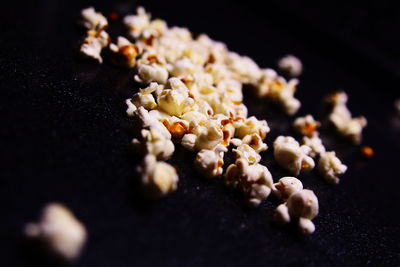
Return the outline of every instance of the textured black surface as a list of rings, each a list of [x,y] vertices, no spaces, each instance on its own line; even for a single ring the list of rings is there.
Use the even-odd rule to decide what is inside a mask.
[[[0,199],[2,215],[0,233],[2,266],[45,266],[44,260],[30,251],[23,240],[22,227],[28,221],[35,220],[41,208],[48,202],[59,201],[70,207],[88,228],[90,238],[85,250],[74,266],[188,266],[343,265],[399,265],[399,185],[398,164],[400,121],[393,114],[393,100],[400,96],[396,71],[385,73],[379,63],[354,57],[343,43],[305,26],[302,16],[310,17],[306,10],[297,17],[285,16],[285,4],[272,3],[263,10],[259,5],[205,1],[183,3],[146,1],[140,2],[156,16],[167,20],[170,25],[188,26],[194,33],[207,32],[213,39],[225,41],[230,49],[254,58],[261,66],[275,67],[276,59],[291,52],[303,59],[305,69],[297,95],[303,103],[299,115],[311,113],[320,119],[321,99],[325,94],[341,88],[350,94],[349,106],[354,115],[364,114],[369,120],[364,143],[374,148],[376,155],[367,161],[360,156],[359,147],[346,144],[323,130],[323,136],[328,148],[337,150],[349,169],[338,186],[327,185],[315,172],[300,175],[305,186],[314,190],[320,201],[320,214],[315,220],[317,231],[311,236],[299,239],[290,228],[277,228],[272,223],[272,214],[277,202],[270,198],[255,211],[245,208],[240,194],[226,189],[220,180],[204,180],[191,168],[193,155],[178,147],[171,162],[178,168],[180,178],[178,191],[160,202],[148,202],[135,195],[135,156],[129,150],[132,121],[125,116],[123,100],[133,93],[132,72],[108,64],[98,65],[79,59],[76,51],[84,30],[75,25],[81,9],[91,4],[106,14],[112,11],[126,12],[135,6],[135,2],[123,1],[110,2],[50,1],[16,2],[2,10],[0,46],[0,117],[2,124],[0,131],[1,144]],[[273,131],[266,139],[269,146],[276,135],[287,132],[292,118],[267,111],[263,102],[246,93],[246,101],[252,114],[267,119]],[[288,173],[273,164],[270,150],[263,154],[263,163],[269,167],[275,180]],[[339,28],[333,18],[328,28],[333,33]],[[121,30],[117,23],[110,28],[114,36]],[[381,35],[388,36],[395,32],[389,29]]]

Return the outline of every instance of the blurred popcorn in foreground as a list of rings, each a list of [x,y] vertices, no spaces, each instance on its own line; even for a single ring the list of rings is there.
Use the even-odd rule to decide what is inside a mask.
[[[302,63],[298,58],[292,55],[287,55],[279,60],[278,63],[278,68],[286,72],[291,76],[293,77],[297,77],[301,75],[302,71],[303,68]]]
[[[80,221],[76,219],[72,212],[62,205],[57,203],[53,203],[46,205],[42,211],[40,221],[36,223],[28,223],[25,227],[25,233],[27,237],[38,239],[46,244],[49,250],[59,256],[67,260],[74,260],[80,255],[87,238],[87,233],[85,227]]]

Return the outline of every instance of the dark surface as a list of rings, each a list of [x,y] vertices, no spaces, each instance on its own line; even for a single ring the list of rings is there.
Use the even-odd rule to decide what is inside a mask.
[[[315,172],[300,175],[306,187],[314,190],[320,201],[320,214],[315,220],[317,231],[311,236],[301,239],[289,228],[277,228],[272,223],[272,214],[277,202],[270,198],[257,209],[249,210],[244,205],[240,194],[227,190],[219,179],[207,181],[194,172],[191,163],[193,156],[177,146],[177,150],[171,162],[178,168],[180,178],[178,191],[159,202],[147,202],[138,197],[135,188],[135,157],[129,150],[132,121],[125,116],[123,100],[133,93],[132,72],[108,64],[98,65],[78,59],[76,49],[84,31],[76,25],[80,10],[90,4],[106,14],[114,10],[126,13],[135,6],[134,2],[123,1],[94,3],[85,1],[50,1],[16,2],[2,9],[0,47],[0,117],[3,124],[0,130],[1,145],[0,198],[2,215],[0,233],[2,266],[45,266],[44,261],[29,249],[23,239],[22,228],[25,223],[36,219],[41,208],[48,202],[59,201],[71,208],[87,227],[90,239],[76,266],[189,266],[342,265],[400,265],[399,177],[398,166],[400,122],[393,114],[393,100],[400,96],[398,68],[398,40],[393,36],[398,28],[395,10],[381,15],[374,7],[364,7],[367,15],[355,8],[328,8],[306,9],[285,1],[263,7],[251,1],[246,5],[207,1],[180,3],[145,1],[141,3],[157,17],[165,19],[170,25],[187,26],[195,33],[206,32],[214,39],[226,42],[230,49],[254,58],[261,66],[275,67],[276,60],[289,52],[302,58],[305,68],[297,95],[303,104],[298,116],[310,113],[321,119],[321,98],[328,93],[343,87],[350,95],[349,105],[354,115],[364,114],[368,119],[364,143],[374,148],[376,156],[368,160],[361,157],[358,146],[349,145],[323,131],[324,140],[328,148],[335,150],[350,168],[338,186],[327,185]],[[276,135],[288,133],[288,125],[293,119],[267,112],[265,104],[246,93],[246,102],[250,107],[250,114],[267,119],[273,131],[266,139],[269,146]],[[287,174],[273,163],[270,150],[264,153],[263,162],[270,168],[275,180]],[[364,35],[362,40],[353,33],[354,22]],[[111,30],[114,36],[121,30],[119,24],[111,24]],[[361,14],[357,20],[343,20],[353,14]],[[370,28],[379,30],[381,35],[367,34]],[[363,53],[359,45],[370,48]],[[343,16],[335,16],[341,9]]]

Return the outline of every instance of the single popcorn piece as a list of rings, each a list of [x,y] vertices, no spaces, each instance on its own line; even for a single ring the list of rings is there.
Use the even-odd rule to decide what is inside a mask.
[[[104,61],[103,60],[100,54],[101,54],[102,49],[107,46],[110,42],[110,38],[106,31],[102,31],[98,32],[93,30],[89,30],[87,33],[87,37],[84,40],[82,44],[80,49],[80,53],[86,57],[95,59],[98,63],[102,63]]]
[[[339,176],[343,175],[346,171],[347,170],[347,166],[343,164],[342,163],[338,157],[337,159],[335,152],[333,151],[331,152],[324,152],[320,154],[320,158],[318,164],[318,170],[323,176],[325,180],[329,183],[334,184],[338,184],[340,180],[339,181]]]
[[[202,149],[207,149],[211,150],[215,148],[219,144],[223,141],[223,132],[220,125],[217,121],[213,120],[207,120],[204,125],[197,125],[193,127],[192,132],[184,135],[181,144],[187,149],[193,151],[198,151]]]
[[[300,234],[312,234],[315,230],[315,226],[312,221],[318,214],[319,210],[318,200],[313,191],[306,189],[302,189],[290,195],[286,203],[279,205],[275,211],[274,218],[278,223],[284,224],[288,223],[292,221],[297,222]]]
[[[362,138],[362,132],[363,128],[367,126],[367,121],[365,117],[361,116],[360,117],[352,118],[352,116],[346,105],[348,98],[345,92],[341,91],[332,94],[327,97],[328,104],[332,106],[332,110],[330,114],[328,119],[336,129],[339,134],[355,143],[360,143]]]
[[[156,83],[151,83],[147,88],[141,89],[140,89],[138,93],[134,94],[132,98],[130,99],[130,103],[127,102],[129,112],[127,111],[128,115],[131,113],[137,109],[135,108],[141,107],[141,106],[148,110],[154,109],[158,106],[152,94],[154,92],[160,88],[160,86]],[[134,109],[131,105],[132,105],[136,106],[135,107]]]
[[[258,153],[265,151],[268,147],[267,144],[263,143],[262,139],[259,134],[254,133],[249,135],[244,136],[242,140],[238,139],[241,141],[241,144],[246,144],[250,146],[252,148]]]
[[[320,154],[326,151],[325,147],[322,143],[322,141],[319,136],[318,132],[316,132],[312,137],[304,136],[302,140],[303,144],[311,148],[309,155],[314,158],[319,154]]]
[[[119,36],[117,40],[117,44],[110,44],[110,49],[114,55],[115,61],[117,64],[132,68],[135,66],[136,62],[136,58],[139,54],[140,52],[140,48],[137,44],[132,44],[129,40],[123,37]]]
[[[167,82],[168,77],[168,73],[167,69],[163,66],[158,65],[154,64],[150,65],[143,64],[139,64],[137,68],[139,73],[135,76],[134,80],[140,83],[146,83],[155,82],[159,83],[164,84]]]
[[[86,241],[87,237],[87,233],[83,224],[75,217],[73,213],[64,206],[57,203],[51,203],[46,205],[42,211],[40,221],[35,223],[28,223],[25,227],[25,234],[28,238],[32,238],[41,240],[51,252],[66,260],[73,260],[79,257]]]
[[[273,184],[272,176],[268,169],[264,166],[258,163],[250,165],[246,159],[240,158],[236,160],[235,164],[231,164],[227,169],[225,176],[225,183],[230,186],[240,189],[245,195],[246,201],[249,207],[256,207],[260,205],[262,201],[268,197],[271,191]]]
[[[227,148],[221,145],[217,145],[214,150],[203,149],[200,151],[198,153],[195,160],[195,166],[197,170],[206,175],[206,177],[211,178],[216,177],[222,175],[224,162],[223,160],[224,152],[227,152]]]
[[[280,136],[275,139],[273,146],[274,148],[274,157],[278,164],[282,167],[286,169],[294,175],[298,176],[301,170],[310,170],[314,168],[315,164],[313,159],[309,155],[311,151],[311,148],[305,145],[300,146],[298,142],[292,137],[288,136]]]
[[[147,197],[158,198],[163,197],[177,189],[178,176],[174,167],[167,163],[161,161],[157,161],[155,156],[151,154],[146,155],[142,164],[138,167],[138,171],[141,175],[141,180],[143,187],[144,192]]]
[[[260,162],[261,158],[261,157],[253,148],[246,144],[243,144],[241,145],[235,149],[231,150],[235,153],[237,159],[240,158],[244,159],[245,160],[250,164],[256,164]]]
[[[243,122],[239,121],[235,123],[238,125],[236,129],[236,136],[240,138],[244,138],[247,135],[257,134],[261,137],[262,141],[270,131],[268,124],[265,120],[258,120],[256,117],[252,116],[248,118]]]
[[[292,55],[287,55],[279,60],[278,63],[278,67],[283,71],[287,72],[290,76],[295,77],[297,77],[301,75],[302,71],[303,68],[302,63],[298,58]]]
[[[317,121],[315,121],[312,115],[307,115],[303,117],[299,117],[294,121],[293,126],[296,131],[301,134],[305,136],[310,137],[314,136],[317,132],[317,130],[320,125],[321,124]]]
[[[274,183],[273,191],[275,195],[277,195],[281,200],[285,201],[293,194],[303,189],[303,185],[300,180],[294,177],[283,177],[276,183]]]
[[[190,107],[194,105],[194,100],[189,97],[189,92],[185,85],[177,78],[169,78],[169,82],[174,88],[169,89],[165,89],[158,95],[157,100],[160,109],[173,116],[181,116],[184,112],[189,110]]]
[[[150,14],[146,13],[145,9],[142,7],[138,7],[137,10],[137,14],[135,15],[129,15],[125,17],[123,21],[129,31],[129,35],[136,39],[140,36],[144,29],[148,27],[150,24],[150,18],[151,18]]]
[[[143,149],[145,154],[151,154],[155,156],[159,159],[167,159],[174,153],[175,147],[172,141],[166,137],[155,128],[150,127],[150,130],[142,129],[141,132],[141,142],[137,139],[133,139],[132,143],[135,145],[140,145]]]
[[[94,8],[93,7],[89,7],[89,8],[84,9],[81,11],[82,21],[83,26],[90,30],[102,31],[108,27],[108,22],[106,18],[100,13],[96,12]]]

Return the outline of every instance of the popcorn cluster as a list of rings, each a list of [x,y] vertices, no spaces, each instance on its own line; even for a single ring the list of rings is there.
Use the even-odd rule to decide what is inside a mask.
[[[135,118],[141,127],[140,134],[131,142],[143,155],[143,162],[138,168],[144,190],[150,197],[162,197],[177,189],[178,177],[175,168],[165,161],[173,155],[176,143],[196,154],[193,166],[207,178],[224,177],[225,184],[242,192],[249,207],[258,207],[272,192],[284,202],[276,208],[275,219],[281,223],[296,222],[301,233],[309,234],[316,230],[312,220],[318,213],[318,199],[311,190],[304,189],[300,180],[294,177],[283,177],[276,183],[267,167],[261,164],[261,153],[268,149],[265,139],[270,131],[267,121],[248,115],[247,107],[243,103],[242,87],[247,84],[254,89],[256,95],[276,103],[287,115],[294,115],[302,104],[294,96],[299,81],[295,79],[287,80],[269,68],[262,69],[250,58],[228,50],[225,44],[211,39],[204,33],[194,38],[187,28],[169,27],[165,21],[153,18],[140,6],[135,14],[126,16],[123,21],[127,29],[127,38],[120,36],[115,44],[111,42],[105,30],[108,24],[106,19],[91,7],[82,11],[83,25],[88,29],[87,36],[81,47],[81,53],[102,63],[101,50],[108,46],[115,63],[135,70],[134,80],[142,86],[127,102],[127,116]],[[295,119],[293,126],[302,137],[302,144],[290,136],[280,136],[273,142],[273,155],[278,164],[293,175],[298,176],[303,171],[313,170],[318,160],[317,169],[329,183],[339,183],[339,178],[347,169],[336,156],[334,152],[326,152],[317,130],[320,125],[311,115]],[[328,119],[342,135],[360,143],[362,129],[366,124],[365,118],[352,118],[346,106],[347,96],[342,92],[328,98],[333,110]],[[292,55],[281,59],[277,65],[294,77],[302,73],[302,62]],[[230,150],[234,153],[235,161],[224,170],[224,155]]]

